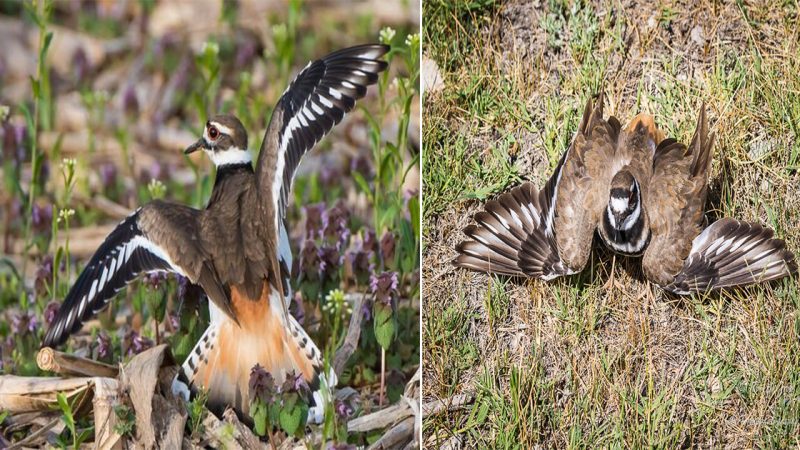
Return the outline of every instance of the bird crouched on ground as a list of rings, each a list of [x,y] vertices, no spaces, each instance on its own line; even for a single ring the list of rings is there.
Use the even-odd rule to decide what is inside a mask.
[[[163,201],[150,201],[120,223],[97,250],[68,293],[44,339],[44,346],[59,346],[89,318],[104,308],[115,293],[142,273],[169,272],[180,274],[201,287],[210,300],[210,325],[181,368],[173,388],[187,395],[202,388],[208,392],[207,406],[218,415],[229,405],[242,416],[249,412],[248,381],[252,367],[260,363],[279,383],[290,373],[301,375],[315,390],[322,364],[322,353],[288,310],[290,251],[284,220],[293,178],[302,157],[333,128],[377,80],[388,64],[380,58],[390,50],[384,45],[362,45],[338,51],[308,64],[292,81],[273,110],[254,170],[246,132],[241,122],[233,115],[218,115],[207,120],[202,137],[184,151],[188,154],[202,149],[217,167],[216,180],[206,208],[201,210]]]
[[[706,227],[704,211],[708,189],[708,174],[712,158],[713,136],[709,135],[705,107],[701,109],[695,134],[688,148],[674,139],[666,138],[649,115],[639,114],[624,130],[615,117],[603,118],[603,93],[595,103],[587,102],[580,125],[570,146],[562,156],[554,172],[540,192],[529,181],[488,202],[474,217],[475,223],[464,230],[469,240],[457,244],[454,265],[478,271],[548,280],[582,271],[588,261],[595,233],[610,250],[625,256],[640,256],[645,277],[666,290],[681,295],[774,280],[797,273],[795,257],[782,240],[773,238],[773,231],[760,225],[724,218]]]

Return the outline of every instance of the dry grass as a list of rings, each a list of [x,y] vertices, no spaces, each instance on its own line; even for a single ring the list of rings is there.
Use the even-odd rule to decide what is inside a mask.
[[[466,449],[480,444],[502,447],[681,447],[774,448],[800,445],[800,299],[794,280],[709,296],[675,298],[645,284],[636,261],[617,261],[615,275],[622,287],[607,292],[602,287],[611,270],[610,254],[598,250],[585,273],[549,284],[493,277],[451,268],[453,249],[483,199],[510,188],[521,178],[542,183],[573,135],[585,99],[605,87],[608,111],[625,122],[641,111],[652,113],[668,135],[689,141],[701,101],[707,103],[716,140],[709,208],[711,217],[729,216],[769,224],[795,253],[800,249],[800,176],[797,171],[800,152],[800,56],[797,2],[788,2],[780,9],[771,4],[733,4],[625,1],[608,3],[514,2],[499,4],[487,1],[458,6],[439,0],[423,5],[425,52],[441,66],[446,89],[425,99],[423,259],[424,294],[423,327],[424,393],[428,401],[467,392],[475,395],[474,406],[426,418],[423,429],[427,446],[461,443]]]

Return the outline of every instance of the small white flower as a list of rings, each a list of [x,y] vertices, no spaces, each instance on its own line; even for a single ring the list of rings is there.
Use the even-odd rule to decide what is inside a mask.
[[[395,36],[396,32],[393,28],[389,27],[384,27],[380,32],[380,39],[383,44],[389,45]]]
[[[216,55],[219,53],[219,44],[213,41],[206,41],[206,43],[205,41],[201,50],[202,53],[210,52],[211,54]]]
[[[75,215],[75,210],[70,208],[66,208],[68,209],[61,209],[59,210],[57,222],[60,223],[67,220],[71,217]]]

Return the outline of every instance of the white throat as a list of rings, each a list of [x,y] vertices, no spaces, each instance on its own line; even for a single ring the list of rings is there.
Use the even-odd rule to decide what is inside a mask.
[[[226,165],[248,164],[252,162],[252,155],[248,149],[230,148],[226,150],[205,150],[216,167],[220,167]]]

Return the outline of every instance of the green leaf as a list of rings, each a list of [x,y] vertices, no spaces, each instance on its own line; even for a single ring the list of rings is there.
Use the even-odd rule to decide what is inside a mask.
[[[352,172],[352,176],[356,183],[359,187],[367,196],[372,203],[374,193],[373,189],[371,189],[368,182],[366,181],[361,173],[355,171]]]
[[[388,349],[394,339],[395,327],[396,329],[394,315],[391,306],[378,303],[376,303],[374,309],[375,318],[374,319],[374,331],[376,339],[379,344],[384,350]]]
[[[300,427],[305,425],[305,418],[307,414],[308,407],[302,402],[298,402],[294,407],[288,408],[283,408],[280,413],[280,427],[289,435],[294,436],[300,428]]]
[[[45,36],[44,40],[44,44],[41,48],[40,54],[40,58],[44,60],[46,56],[53,37],[53,32],[48,32]]]
[[[74,434],[75,425],[71,407],[68,402],[66,396],[62,393],[57,393],[57,401],[60,408],[63,414],[63,418],[67,426],[70,430]]]
[[[268,412],[266,405],[261,400],[257,399],[250,404],[250,414],[253,420],[255,433],[259,436],[265,436],[267,432]]]
[[[420,209],[419,196],[416,196],[409,199],[408,204],[409,212],[414,233],[416,240],[419,240],[420,236]]]

